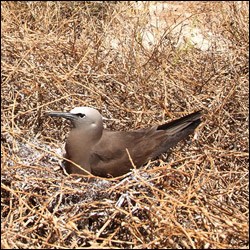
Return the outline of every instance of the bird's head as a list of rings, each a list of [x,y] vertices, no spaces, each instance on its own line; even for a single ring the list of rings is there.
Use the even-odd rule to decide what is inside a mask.
[[[90,107],[76,107],[69,112],[46,112],[45,115],[55,117],[62,117],[71,121],[75,129],[76,128],[81,129],[81,128],[85,129],[90,128],[103,128],[103,123],[101,114],[95,109]]]

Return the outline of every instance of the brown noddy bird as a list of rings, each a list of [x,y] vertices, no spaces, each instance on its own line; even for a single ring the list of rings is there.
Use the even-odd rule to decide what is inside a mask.
[[[62,117],[68,119],[72,122],[73,127],[68,136],[65,147],[66,153],[65,157],[71,161],[65,161],[64,167],[69,174],[88,174],[84,169],[96,176],[107,177],[111,176],[116,177],[124,174],[130,171],[133,167],[131,160],[136,167],[140,167],[148,161],[166,152],[180,141],[187,138],[191,134],[200,123],[201,111],[198,111],[168,123],[147,128],[130,131],[111,131],[103,128],[103,120],[101,115],[96,109],[88,107],[77,107],[69,112],[46,112],[47,116]],[[80,168],[71,162],[74,162],[82,168]]]

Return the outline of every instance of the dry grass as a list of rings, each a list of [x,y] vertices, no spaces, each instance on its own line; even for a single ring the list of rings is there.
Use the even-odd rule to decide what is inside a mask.
[[[162,11],[156,19],[148,2],[138,8],[136,2],[2,2],[2,110],[1,157],[2,169],[1,195],[2,248],[138,248],[247,248],[249,239],[248,188],[248,93],[249,14],[247,2],[234,2],[170,3],[174,11]],[[91,106],[99,109],[104,116],[112,119],[106,123],[110,129],[127,130],[161,123],[200,109],[204,110],[203,122],[199,127],[192,143],[181,143],[173,150],[167,160],[159,159],[151,162],[146,166],[117,179],[106,179],[91,177],[80,178],[64,175],[59,166],[62,145],[69,127],[62,120],[45,118],[42,113],[51,110],[69,110],[76,106]],[[208,45],[208,49],[200,49],[191,42],[191,38],[181,36],[188,24],[192,28],[199,28]],[[150,29],[156,39],[148,42],[145,37]],[[163,26],[158,29],[151,24],[156,20]],[[161,24],[162,19],[168,22]]]

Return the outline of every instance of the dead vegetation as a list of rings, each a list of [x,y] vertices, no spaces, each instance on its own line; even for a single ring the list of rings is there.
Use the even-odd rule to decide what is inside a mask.
[[[2,248],[36,248],[238,248],[247,248],[249,243],[248,182],[248,100],[249,7],[247,2],[202,2],[198,4],[191,2],[168,2],[168,7],[158,10],[164,3],[108,2],[30,2],[2,2],[2,27],[1,31],[2,51],[1,166],[1,235]],[[127,130],[160,123],[200,109],[204,111],[203,122],[199,127],[192,142],[181,143],[173,149],[168,159],[158,159],[118,179],[105,179],[91,176],[82,178],[65,175],[59,167],[62,147],[68,127],[64,120],[44,118],[43,113],[50,110],[69,110],[76,106],[93,106],[110,120],[105,123],[109,129]],[[202,41],[194,43],[193,37],[202,37]],[[189,37],[190,29],[195,29],[196,35]]]

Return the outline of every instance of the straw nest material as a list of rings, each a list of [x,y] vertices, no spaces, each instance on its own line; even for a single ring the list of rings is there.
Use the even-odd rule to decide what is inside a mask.
[[[248,80],[249,72],[248,63],[249,41],[248,27],[248,2],[203,2],[198,5],[192,2],[150,2],[34,2],[2,2],[2,56],[1,161],[2,165],[1,174],[1,240],[2,248],[48,249],[69,248],[248,248],[248,152],[249,148],[248,139]],[[60,167],[65,138],[69,129],[68,123],[60,119],[51,119],[43,115],[46,110],[67,111],[77,106],[90,106],[96,108],[108,119],[104,124],[111,130],[127,130],[163,123],[201,109],[204,113],[201,124],[188,141],[179,143],[169,154],[153,160],[140,169],[132,169],[130,173],[115,179],[107,179],[90,176],[66,176]]]

